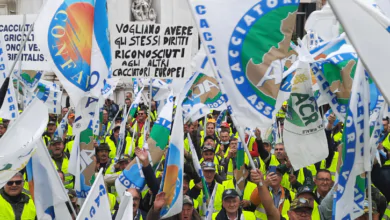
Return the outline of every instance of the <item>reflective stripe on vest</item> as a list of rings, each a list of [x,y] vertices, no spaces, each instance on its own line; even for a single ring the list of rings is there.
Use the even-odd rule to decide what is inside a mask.
[[[382,219],[383,220],[390,220],[390,202],[389,202],[386,210],[385,211],[384,215]]]

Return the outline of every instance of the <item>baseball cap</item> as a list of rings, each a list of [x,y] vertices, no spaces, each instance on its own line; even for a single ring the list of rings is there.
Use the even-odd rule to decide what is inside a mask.
[[[123,155],[119,158],[118,163],[128,161],[130,160],[130,156],[128,155]]]
[[[203,162],[202,167],[203,170],[210,170],[214,171],[216,170],[215,168],[215,164],[212,162]]]
[[[213,146],[209,145],[205,145],[202,150],[202,152],[210,151],[214,152],[214,150]]]
[[[183,198],[183,205],[186,204],[188,204],[192,206],[194,205],[192,200],[188,195],[184,195]]]
[[[228,198],[234,198],[239,197],[239,195],[236,190],[232,189],[228,189],[224,191],[222,197],[223,201],[224,200]]]
[[[212,123],[216,123],[216,120],[212,118],[213,119],[208,119],[208,122]]]
[[[210,139],[214,141],[215,141],[214,137],[210,136],[206,136],[204,139],[204,143],[205,142]]]
[[[306,185],[302,186],[297,190],[297,192],[296,196],[298,196],[304,193],[310,193],[315,199],[315,194],[314,194],[312,189],[308,186],[304,186]]]
[[[310,203],[310,201],[304,198],[295,198],[292,202],[290,206],[290,210],[295,210],[299,209],[306,208],[313,210],[313,206]]]
[[[51,146],[53,144],[62,142],[62,138],[61,138],[57,136],[58,137],[53,137],[55,138],[51,139],[50,144]]]
[[[104,150],[111,151],[109,145],[106,143],[101,143],[96,149],[97,151]]]
[[[72,112],[71,114],[69,114],[68,118],[74,118],[75,116],[74,112],[73,114]]]
[[[222,122],[221,124],[221,128],[222,127],[230,128],[230,125],[226,122]]]
[[[50,121],[49,120],[48,125],[56,125],[56,122],[52,121]]]

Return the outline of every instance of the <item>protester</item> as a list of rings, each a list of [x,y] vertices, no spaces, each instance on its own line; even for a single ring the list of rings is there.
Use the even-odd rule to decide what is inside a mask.
[[[317,173],[316,178],[315,176],[314,182],[316,186],[315,194],[315,198],[318,204],[321,204],[322,201],[329,192],[333,186],[333,182],[331,178],[331,173],[327,170],[318,170]]]
[[[51,155],[53,161],[54,167],[55,165],[56,170],[60,170],[64,173],[65,177],[65,183],[64,181],[65,188],[70,189],[74,188],[74,176],[72,175],[68,172],[69,162],[69,155],[67,155],[64,151],[64,145],[62,139],[59,137],[54,137],[50,142],[49,147],[49,151]]]
[[[0,219],[13,219],[17,220],[32,219],[36,219],[36,213],[35,206],[33,201],[30,197],[23,193],[22,194],[24,179],[23,181],[23,176],[21,173],[17,173],[5,184],[4,188],[0,189]]]
[[[7,127],[7,125],[3,123],[4,124],[0,124],[0,138],[6,133],[8,125]]]
[[[239,220],[244,219],[248,220],[251,219],[256,219],[255,214],[254,216],[253,212],[243,211],[240,207],[240,200],[239,195],[236,190],[232,189],[228,189],[223,192],[222,199],[223,203],[223,207],[221,211],[213,214],[212,219],[220,220],[231,219],[235,219]]]

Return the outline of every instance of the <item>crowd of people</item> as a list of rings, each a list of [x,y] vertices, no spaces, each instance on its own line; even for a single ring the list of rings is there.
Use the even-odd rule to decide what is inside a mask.
[[[206,214],[208,207],[212,207],[212,219],[222,220],[261,219],[332,219],[334,184],[341,158],[343,123],[335,124],[336,118],[332,113],[327,119],[325,131],[330,155],[324,160],[294,171],[284,147],[282,138],[276,141],[266,139],[259,129],[246,133],[245,142],[256,167],[251,167],[248,155],[245,155],[244,164],[245,170],[242,178],[238,179],[236,161],[241,159],[237,153],[239,138],[236,128],[228,114],[218,130],[215,123],[220,112],[214,111],[205,118],[184,124],[184,151],[183,204],[182,212],[167,219],[202,219]],[[143,191],[131,188],[127,191],[133,195],[133,215],[135,220],[145,219],[150,220],[160,219],[160,211],[167,203],[167,197],[164,192],[159,192],[165,158],[155,170],[150,164],[147,150],[143,149],[144,140],[149,136],[143,132],[150,113],[151,125],[157,119],[156,104],[152,103],[150,111],[145,105],[140,105],[134,118],[128,120],[124,147],[118,160],[114,160],[118,148],[120,125],[123,113],[112,100],[106,100],[103,112],[102,130],[100,140],[95,142],[96,172],[103,168],[113,220],[119,207],[120,199],[113,182],[129,163],[137,157],[142,167],[147,186]],[[50,153],[55,166],[71,201],[68,205],[79,211],[74,185],[75,177],[68,172],[69,159],[74,141],[72,131],[75,115],[72,109],[64,107],[60,115],[50,114],[46,130],[42,137]],[[0,219],[36,219],[35,209],[25,170],[13,176],[0,191]],[[372,220],[390,219],[390,198],[373,184],[372,189]],[[385,167],[390,165],[389,119],[385,118],[383,122],[382,142],[379,146],[381,164]],[[53,136],[61,120],[66,116],[68,120],[63,137]],[[196,154],[199,159],[204,177],[204,183],[194,167],[191,154]],[[278,114],[279,129],[282,137],[285,107]],[[357,219],[369,219],[369,204],[366,199],[364,203],[365,213]],[[0,124],[0,136],[6,132],[9,121],[4,119]],[[202,196],[206,194],[214,195],[213,200],[204,201]],[[129,109],[132,101],[130,97],[126,97],[125,103]],[[245,184],[244,190],[240,190],[238,186],[243,180]],[[193,145],[196,152],[191,152],[189,140]],[[192,140],[186,137],[188,133]]]

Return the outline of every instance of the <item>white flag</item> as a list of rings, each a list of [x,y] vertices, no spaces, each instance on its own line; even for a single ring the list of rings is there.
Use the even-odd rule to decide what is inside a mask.
[[[388,84],[390,77],[387,66],[390,55],[390,42],[389,23],[380,19],[382,15],[380,14],[379,10],[374,9],[372,5],[365,4],[360,1],[354,0],[329,0],[330,3],[334,12],[347,34],[350,41],[356,50],[359,56],[378,87],[380,88],[383,96],[390,100],[390,88]]]
[[[3,104],[0,110],[0,118],[9,119],[9,120],[13,120],[17,118],[19,114],[18,109],[18,105],[17,100],[15,95],[15,91],[13,81],[11,76],[10,78],[8,88],[6,92],[6,93]]]
[[[49,110],[49,113],[58,114],[62,113],[61,112],[61,106],[62,92],[59,86],[55,83],[43,80],[40,80],[38,84],[36,93],[36,97],[45,103]]]
[[[38,219],[47,219],[66,220],[71,219],[71,216],[66,205],[66,203],[69,199],[64,187],[53,164],[53,163],[46,146],[41,138],[34,143],[37,149],[35,154],[32,157],[32,176],[34,183],[34,201],[36,209]]]
[[[77,217],[77,220],[83,220],[87,219],[92,220],[103,220],[112,219],[110,209],[110,203],[108,199],[108,195],[106,190],[102,172],[104,170],[101,168],[87,197]]]
[[[291,95],[287,102],[288,103],[284,128],[283,137],[285,144],[286,151],[295,170],[305,167],[325,159],[329,155],[326,136],[324,131],[324,127],[312,89],[312,81],[310,73],[310,67],[308,62],[300,61],[294,77],[292,80],[293,84],[292,83]]]
[[[119,206],[115,220],[133,220],[133,198],[131,193],[126,191],[123,196]]]
[[[281,59],[287,58],[291,39],[295,27],[296,13],[299,4],[299,0],[291,1],[229,0],[188,0],[191,4],[203,43],[206,48],[210,62],[218,73],[216,77],[219,77],[223,84],[227,98],[231,100],[229,103],[236,118],[240,119],[241,124],[253,128],[258,126],[267,127],[271,125],[276,113],[281,106],[276,106],[276,100],[279,92],[283,69]]]
[[[7,131],[0,140],[0,188],[4,186],[7,181],[12,178],[15,174],[25,167],[32,155],[36,147],[32,143],[37,139],[41,139],[41,136],[48,123],[48,112],[46,107],[42,105],[39,100],[34,100],[19,118],[10,125]]]
[[[69,110],[64,117],[62,119],[59,125],[54,133],[55,138],[56,137],[58,137],[62,138],[64,134],[68,121],[68,116],[70,112]]]

